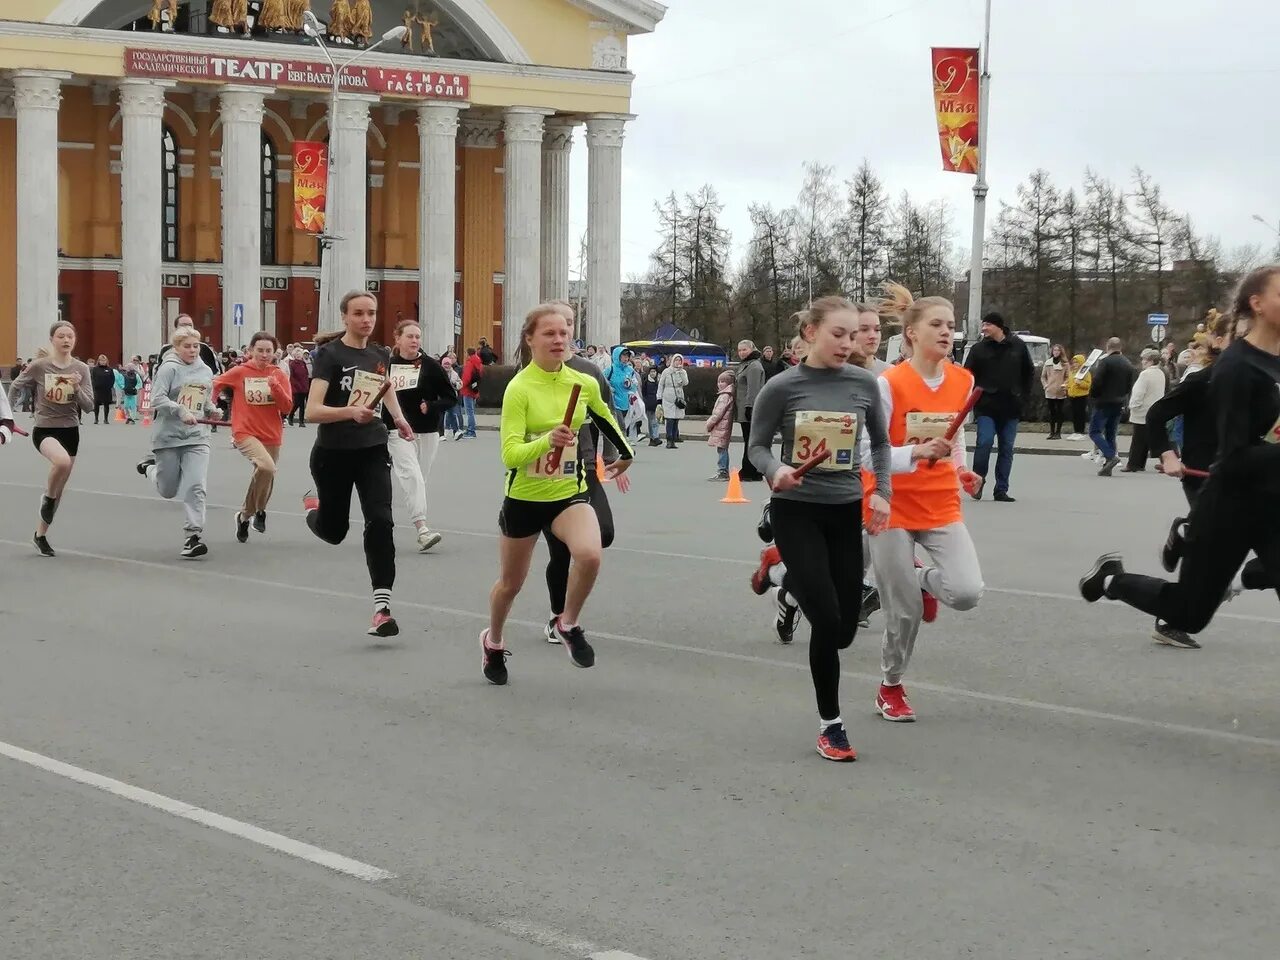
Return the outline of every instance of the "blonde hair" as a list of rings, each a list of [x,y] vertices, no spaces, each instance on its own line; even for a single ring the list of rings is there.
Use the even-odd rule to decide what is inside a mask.
[[[190,340],[202,341],[202,336],[200,332],[191,327],[182,326],[176,328],[171,335],[170,342],[172,346],[177,347],[184,342]]]
[[[954,306],[951,301],[939,296],[924,297],[917,300],[905,286],[892,281],[887,281],[883,284],[884,296],[878,306],[879,315],[897,318],[901,321],[904,341],[911,342],[905,332],[923,320],[925,315],[930,308],[939,307],[954,313]]]

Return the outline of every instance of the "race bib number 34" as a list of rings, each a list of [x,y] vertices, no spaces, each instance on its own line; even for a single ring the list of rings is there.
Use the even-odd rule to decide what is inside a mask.
[[[356,370],[353,375],[352,385],[349,396],[347,407],[367,406],[381,388],[385,378],[381,375],[361,370]]]
[[[421,368],[410,364],[393,364],[390,368],[390,379],[392,383],[392,389],[398,392],[405,390],[415,389],[418,387]]]
[[[526,476],[537,479],[557,479],[576,476],[578,452],[577,436],[574,442],[560,450],[560,463],[553,469],[554,449],[526,467]]]
[[[856,414],[830,411],[801,411],[796,414],[792,455],[793,465],[798,466],[829,451],[832,456],[814,469],[822,471],[833,472],[851,471],[854,465],[858,439],[858,419]]]
[[[905,422],[905,444],[910,445],[918,445],[932,439],[940,439],[944,438],[954,418],[954,413],[927,413],[916,411],[906,413]]]
[[[51,403],[64,404],[72,402],[75,391],[75,386],[68,376],[46,373],[44,377],[44,395],[46,400]]]
[[[246,402],[251,405],[269,405],[273,402],[271,394],[269,378],[245,378],[244,383]]]

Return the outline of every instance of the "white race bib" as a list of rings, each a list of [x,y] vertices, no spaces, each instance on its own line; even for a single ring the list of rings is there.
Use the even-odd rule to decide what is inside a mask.
[[[198,416],[204,409],[208,387],[203,384],[187,384],[181,388],[175,401],[178,406]]]
[[[829,451],[832,456],[813,469],[822,471],[835,472],[851,471],[857,459],[858,428],[858,414],[828,411],[801,411],[796,413],[792,451],[793,466],[798,466]]]
[[[404,364],[391,364],[389,377],[392,383],[392,389],[398,392],[404,390],[417,389],[421,370],[419,366]]]
[[[271,394],[269,378],[247,378],[243,381],[246,401],[250,405],[271,405],[273,401]]]
[[[553,458],[556,452],[555,448],[526,467],[526,475],[535,479],[555,479],[577,476],[578,440],[576,434],[573,443],[560,449],[560,463],[553,469]]]
[[[352,385],[349,396],[347,407],[367,406],[377,394],[386,378],[381,375],[357,369],[353,374]]]
[[[44,396],[47,401],[58,404],[64,404],[71,403],[74,397],[76,387],[67,375],[47,373],[44,376]]]
[[[933,439],[940,439],[944,438],[954,418],[955,413],[928,413],[913,411],[907,413],[905,419],[905,445],[918,445]]]
[[[1264,438],[1265,442],[1270,443],[1280,443],[1280,419],[1278,419],[1276,423],[1270,428]]]

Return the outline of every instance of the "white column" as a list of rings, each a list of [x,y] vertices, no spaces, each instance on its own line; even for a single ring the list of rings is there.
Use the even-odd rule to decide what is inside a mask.
[[[525,314],[540,301],[541,209],[541,162],[544,119],[551,111],[526,107],[511,107],[506,110],[503,130],[505,145],[504,173],[505,215],[505,236],[503,310],[503,363],[514,363],[519,354],[520,334]]]
[[[327,213],[326,233],[337,238],[325,255],[330,262],[323,274],[330,282],[331,296],[326,300],[326,291],[322,289],[321,308],[324,313],[318,324],[320,331],[340,328],[339,301],[349,291],[366,289],[367,267],[367,209],[368,175],[367,146],[370,106],[378,101],[376,97],[344,96],[337,101],[336,117],[330,116],[330,177]]]
[[[420,320],[423,325],[423,349],[435,356],[454,343],[454,314],[456,258],[456,220],[457,138],[459,126],[459,111],[467,105],[455,103],[427,103],[418,107],[418,125],[420,150],[418,239]]]
[[[22,71],[12,75],[17,145],[16,175],[17,179],[17,353],[27,358],[47,342],[49,326],[57,319],[58,293],[59,187],[58,164],[58,117],[61,81],[69,75]]]
[[[165,85],[154,80],[122,80],[118,88],[122,126],[121,187],[123,297],[122,302],[122,349],[125,357],[155,353],[167,340],[162,305],[162,254],[163,178],[161,149],[163,112],[165,107]]]
[[[567,299],[570,250],[570,154],[573,143],[575,123],[557,118],[546,123],[543,143],[542,166],[542,256],[541,289],[543,300]]]
[[[250,336],[261,329],[261,309],[262,125],[265,96],[272,92],[263,88],[227,87],[220,92],[220,110],[222,137],[221,174],[223,288],[222,292],[224,348],[247,345]],[[235,326],[233,313],[236,303],[243,306],[243,326]]]
[[[588,171],[588,315],[586,340],[612,347],[620,341],[622,148],[625,123],[632,117],[624,115],[597,115],[587,117]]]

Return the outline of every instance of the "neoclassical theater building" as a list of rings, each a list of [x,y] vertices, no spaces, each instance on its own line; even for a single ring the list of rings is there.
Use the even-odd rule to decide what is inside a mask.
[[[287,341],[306,341],[338,323],[322,296],[365,288],[379,298],[384,341],[398,318],[419,318],[428,351],[475,343],[482,336],[511,356],[525,311],[542,299],[567,296],[570,270],[569,157],[575,138],[588,155],[587,339],[615,344],[619,329],[622,156],[633,79],[627,68],[628,37],[654,30],[666,8],[648,0],[16,0],[0,4],[0,364],[35,354],[58,316],[76,323],[81,357],[148,355],[156,350],[176,314],[189,312],[209,343],[233,348],[262,328]],[[324,232],[306,224],[296,209],[294,145],[308,141],[331,151]],[[330,118],[331,69],[307,22],[338,64],[360,56],[344,73],[335,117]],[[370,46],[400,25],[408,34]]]

